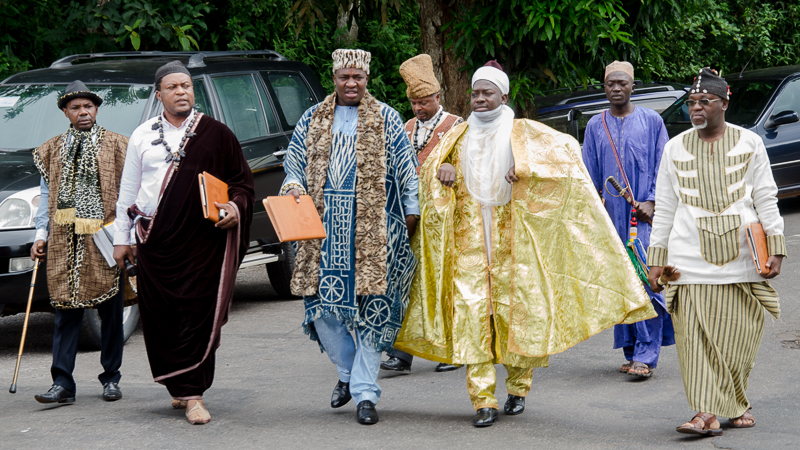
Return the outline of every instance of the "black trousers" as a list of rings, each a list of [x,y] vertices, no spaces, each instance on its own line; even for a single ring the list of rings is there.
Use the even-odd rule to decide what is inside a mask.
[[[393,348],[386,352],[387,355],[391,357],[395,357],[401,360],[410,364],[413,362],[413,355],[407,353]]]
[[[57,309],[55,315],[55,327],[53,341],[53,361],[51,372],[54,384],[63,387],[71,392],[76,392],[76,385],[72,374],[74,370],[78,346],[79,334],[84,313],[84,309]],[[124,305],[124,290],[121,286],[119,293],[96,307],[102,321],[101,330],[101,361],[104,371],[98,377],[103,386],[109,382],[119,382],[121,375],[119,370],[122,362],[124,340],[122,320]]]

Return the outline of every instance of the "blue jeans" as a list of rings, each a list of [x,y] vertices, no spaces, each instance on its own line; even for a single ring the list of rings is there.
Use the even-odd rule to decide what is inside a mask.
[[[344,323],[335,317],[314,320],[314,326],[320,341],[332,362],[336,365],[340,381],[350,384],[350,392],[356,403],[367,400],[376,405],[381,395],[381,389],[377,383],[377,379],[381,360],[381,352],[368,346],[361,341],[360,330],[355,330],[355,341]]]

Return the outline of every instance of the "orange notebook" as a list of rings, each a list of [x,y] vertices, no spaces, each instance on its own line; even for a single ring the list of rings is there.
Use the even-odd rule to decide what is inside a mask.
[[[224,211],[221,215],[219,210],[214,203],[224,204],[229,202],[228,191],[228,185],[207,172],[198,173],[201,200],[204,217],[215,223],[219,222],[224,216]]]
[[[765,274],[770,272],[766,265],[768,258],[768,254],[766,238],[762,225],[759,223],[752,223],[746,226],[746,230],[747,238],[754,264],[759,274]]]
[[[299,205],[292,196],[271,196],[263,199],[263,203],[279,239],[281,242],[318,239],[322,239],[326,237],[325,231],[316,208],[310,196],[302,194]]]

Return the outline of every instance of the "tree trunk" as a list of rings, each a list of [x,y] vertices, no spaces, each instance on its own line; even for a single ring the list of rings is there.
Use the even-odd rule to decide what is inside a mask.
[[[442,105],[446,111],[460,116],[466,119],[470,111],[469,104],[470,74],[458,70],[466,64],[463,59],[456,56],[451,48],[446,50],[446,32],[442,31],[443,26],[454,19],[458,2],[454,0],[418,0],[420,11],[421,51],[431,56],[435,74],[439,80],[442,87]]]
[[[345,28],[349,31],[347,33],[339,36],[338,43],[342,45],[351,45],[357,41],[358,35],[358,25],[356,22],[356,15],[355,13],[360,11],[360,4],[359,0],[346,0],[339,3],[339,6],[337,12],[337,28]],[[348,27],[348,21],[350,21],[350,25]]]

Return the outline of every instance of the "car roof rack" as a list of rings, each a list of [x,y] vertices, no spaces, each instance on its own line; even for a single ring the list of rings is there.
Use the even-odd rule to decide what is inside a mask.
[[[196,52],[191,56],[187,65],[188,68],[205,67],[206,65],[204,60],[208,58],[213,58],[233,56],[267,56],[274,60],[287,60],[282,54],[272,50],[247,50],[245,51],[206,51]]]
[[[49,68],[65,68],[71,66],[74,61],[96,59],[131,58],[177,57],[182,56],[184,57],[189,56],[189,61],[187,67],[191,68],[200,67],[205,67],[204,60],[208,58],[214,58],[230,56],[268,56],[272,59],[279,60],[287,60],[284,56],[279,53],[272,50],[252,50],[248,51],[176,51],[172,52],[156,51],[139,51],[117,52],[92,53],[76,54],[67,56],[54,61]]]

